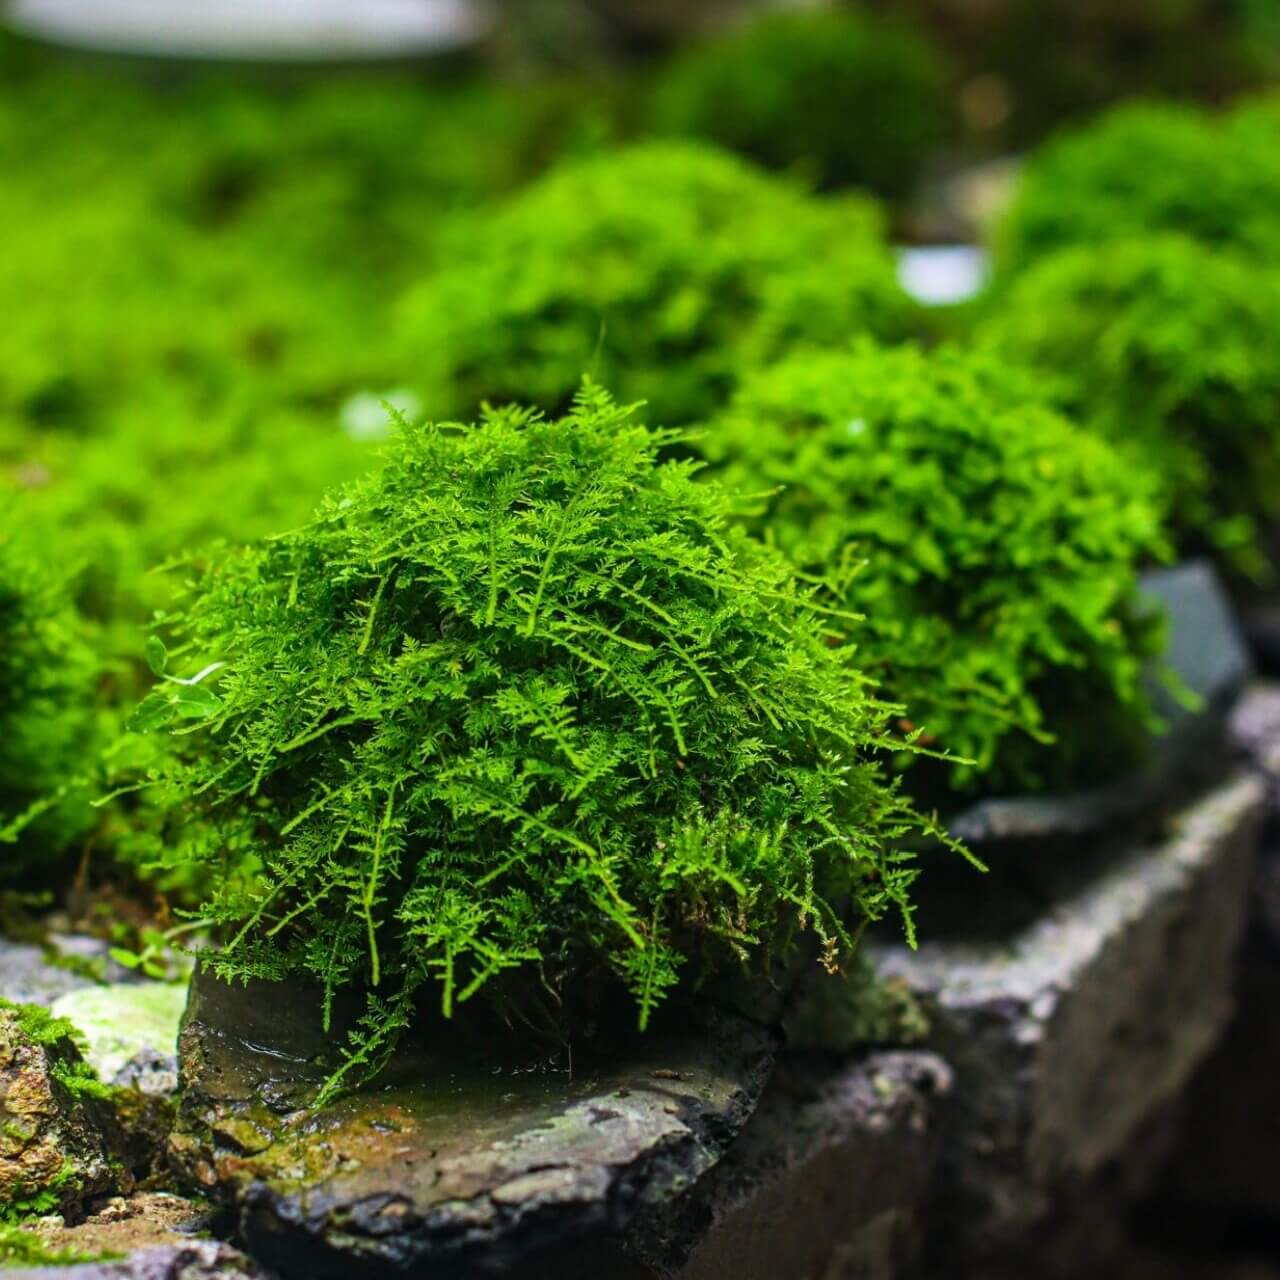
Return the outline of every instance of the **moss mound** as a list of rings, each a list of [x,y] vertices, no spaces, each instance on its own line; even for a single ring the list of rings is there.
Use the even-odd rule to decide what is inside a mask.
[[[608,972],[627,986],[644,1023],[670,987],[727,965],[764,963],[804,930],[817,932],[832,964],[851,947],[863,921],[899,911],[909,925],[912,864],[896,843],[921,822],[880,776],[873,759],[888,715],[853,664],[851,648],[832,648],[826,616],[779,557],[730,527],[721,490],[696,481],[694,463],[655,460],[676,437],[639,426],[601,392],[586,388],[568,417],[552,422],[509,408],[471,428],[427,427],[406,433],[381,473],[332,496],[309,527],[229,558],[209,571],[173,629],[195,678],[166,680],[137,710],[138,728],[187,727],[160,782],[172,805],[174,857],[208,862],[217,886],[205,909],[225,932],[214,963],[224,975],[311,973],[330,990],[365,981],[373,988],[370,1043],[359,1042],[353,1061],[368,1062],[407,1017],[411,993],[431,984],[445,1013],[480,992],[543,1023],[568,1020]]]
[[[1022,268],[1057,248],[1172,233],[1269,259],[1280,236],[1280,141],[1261,128],[1236,127],[1189,107],[1157,103],[1121,107],[1047,144],[1029,162],[1017,196],[1001,228],[996,249],[1005,269]]]
[[[1059,406],[1123,449],[1137,465],[1160,479],[1176,538],[1183,552],[1213,551],[1238,573],[1258,579],[1269,575],[1265,543],[1280,512],[1280,274],[1233,256],[1173,237],[1065,249],[1024,274],[994,301],[979,331],[980,341],[1035,369],[1045,390]]]
[[[710,426],[702,444],[724,482],[738,490],[754,531],[780,545],[807,573],[833,576],[844,606],[866,617],[850,634],[858,664],[910,707],[910,727],[922,727],[937,745],[969,761],[951,765],[950,786],[982,791],[1076,786],[1132,761],[1152,721],[1141,678],[1145,664],[1161,648],[1161,625],[1138,602],[1135,577],[1142,561],[1163,551],[1157,508],[1145,486],[1111,450],[1041,404],[1027,378],[988,358],[951,349],[927,355],[913,348],[883,349],[867,342],[850,351],[797,356],[746,379],[726,414]],[[938,781],[925,761],[908,775],[913,789],[932,801]]]
[[[891,198],[909,194],[927,153],[946,134],[946,69],[932,45],[909,24],[848,12],[768,13],[732,34],[685,51],[663,70],[652,92],[650,119],[659,132],[704,139],[734,150],[770,168],[795,169],[822,187],[865,186]]]
[[[695,145],[652,143],[565,165],[499,209],[460,228],[439,270],[407,294],[400,318],[406,368],[422,368],[428,402],[467,416],[480,404],[531,400],[551,412],[565,408],[585,370],[629,399],[647,399],[654,420],[680,424],[716,410],[741,369],[797,346],[841,342],[861,331],[892,338],[905,333],[913,317],[871,206],[849,200],[818,201],[720,151]]]

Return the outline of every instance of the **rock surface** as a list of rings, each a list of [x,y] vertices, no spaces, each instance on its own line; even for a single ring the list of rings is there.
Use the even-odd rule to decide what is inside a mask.
[[[110,1116],[98,1101],[78,1096],[65,1085],[66,1072],[83,1063],[79,1051],[70,1036],[32,1035],[24,1028],[20,1011],[0,1007],[0,1206],[21,1205],[43,1209],[58,1208],[64,1215],[79,1215],[86,1198],[114,1190],[129,1175],[116,1171],[106,1136],[111,1126]]]
[[[173,1155],[188,1176],[235,1209],[240,1235],[252,1255],[289,1277],[355,1277],[417,1272],[461,1277],[519,1267],[522,1276],[560,1245],[576,1255],[594,1238],[619,1231],[643,1211],[679,1193],[713,1165],[749,1117],[773,1062],[773,1036],[734,1017],[714,1016],[699,1033],[645,1035],[620,1060],[581,1067],[571,1080],[564,1072],[462,1068],[441,1058],[405,1053],[371,1087],[315,1113],[295,1110],[323,1060],[305,1026],[289,1025],[279,1041],[257,1039],[264,992],[230,988],[198,973],[181,1040],[185,1098],[183,1127],[172,1143]]]
[[[269,1275],[239,1251],[221,1241],[192,1239],[179,1243],[151,1245],[134,1250],[122,1258],[64,1266],[14,1269],[5,1272],[6,1280],[269,1280]]]
[[[1230,1015],[1233,962],[1242,927],[1264,791],[1256,776],[1239,774],[1185,810],[1158,846],[1136,850],[1041,920],[1009,940],[987,943],[926,943],[915,953],[895,947],[879,956],[881,972],[907,980],[933,1027],[928,1041],[956,1070],[954,1127],[944,1156],[939,1211],[932,1224],[933,1239],[953,1267],[1015,1245],[1064,1206],[1120,1155],[1142,1127],[1175,1099],[1222,1033]]]
[[[687,1195],[651,1215],[627,1246],[630,1256],[648,1262],[647,1276],[679,1276],[681,1280],[769,1280],[849,1277],[882,1280],[905,1274],[923,1237],[922,1209],[932,1181],[940,1146],[940,1114],[949,1099],[953,1077],[947,1065],[931,1053],[878,1053],[852,1063],[814,1055],[792,1055],[782,1059],[754,1116],[723,1160]]]

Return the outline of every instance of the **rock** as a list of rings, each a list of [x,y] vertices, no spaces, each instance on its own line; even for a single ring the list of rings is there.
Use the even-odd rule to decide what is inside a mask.
[[[1280,1184],[1275,1167],[1280,1145],[1280,926],[1280,686],[1262,683],[1250,691],[1234,717],[1232,735],[1268,784],[1269,814],[1255,880],[1249,924],[1238,967],[1237,1013],[1221,1045],[1197,1075],[1186,1098],[1179,1146],[1171,1159],[1161,1197],[1169,1212],[1180,1213],[1225,1237],[1248,1236],[1251,1229],[1280,1224]]]
[[[193,1239],[174,1244],[146,1246],[129,1253],[124,1258],[66,1266],[31,1268],[6,1271],[6,1280],[151,1280],[269,1280],[268,1274],[239,1251],[221,1241]]]
[[[104,1081],[115,1081],[140,1054],[147,1063],[159,1057],[170,1069],[155,1071],[135,1067],[127,1082],[145,1081],[154,1092],[168,1078],[176,1088],[176,1049],[179,1025],[187,999],[186,987],[169,983],[145,981],[136,983],[86,987],[67,992],[52,1003],[53,1014],[71,1020],[87,1041],[86,1058]]]
[[[15,1206],[25,1212],[57,1209],[66,1216],[79,1216],[86,1198],[129,1186],[129,1175],[115,1167],[107,1135],[111,1132],[111,1115],[102,1102],[75,1089],[76,1068],[83,1070],[83,1060],[73,1039],[42,1010],[0,1008],[0,1207]]]
[[[59,997],[69,992],[94,986],[93,980],[82,973],[50,961],[46,947],[23,942],[13,942],[0,937],[0,998],[16,1003],[49,1006]]]
[[[176,1092],[178,1085],[177,1053],[164,1053],[154,1049],[144,1048],[135,1053],[112,1078],[112,1083],[121,1088],[135,1089],[147,1095],[167,1095]]]
[[[938,1212],[931,1238],[953,1269],[1012,1246],[1067,1205],[1124,1151],[1141,1128],[1174,1100],[1218,1040],[1231,1014],[1232,965],[1242,927],[1262,808],[1263,786],[1256,777],[1240,773],[1182,812],[1161,844],[1135,849],[1048,915],[1012,937],[987,942],[925,942],[918,952],[892,947],[878,956],[882,974],[905,979],[920,1000],[932,1029],[928,1042],[956,1071],[954,1126],[944,1153]]]
[[[951,1090],[952,1072],[931,1053],[879,1053],[852,1063],[810,1054],[783,1057],[753,1117],[724,1158],[686,1195],[649,1218],[627,1246],[631,1256],[647,1260],[650,1276],[679,1276],[681,1280],[781,1280],[785,1277],[859,1277],[865,1280],[888,1280],[905,1272],[923,1235],[922,1209],[931,1184],[939,1149],[939,1112]]]
[[[312,1090],[326,1056],[305,1021],[282,1015],[279,1040],[268,1039],[273,1012],[302,1002],[286,991],[226,986],[199,971],[180,1042],[185,1097],[182,1126],[172,1143],[174,1158],[187,1175],[234,1209],[241,1237],[253,1255],[285,1275],[344,1278],[418,1272],[463,1276],[514,1269],[524,1276],[548,1250],[568,1247],[581,1262],[581,1249],[686,1188],[712,1167],[750,1115],[773,1062],[773,1036],[730,1015],[709,1015],[702,1029],[638,1036],[628,1054],[565,1072],[466,1066],[446,1056],[403,1052],[372,1086],[318,1111],[292,1110]]]

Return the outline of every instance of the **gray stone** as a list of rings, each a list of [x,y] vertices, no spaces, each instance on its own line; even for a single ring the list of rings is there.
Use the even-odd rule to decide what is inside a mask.
[[[876,1053],[860,1061],[844,1063],[810,1055],[782,1059],[754,1116],[726,1156],[684,1197],[651,1217],[629,1245],[631,1255],[647,1258],[653,1274],[692,1280],[776,1280],[799,1276],[811,1280],[886,1280],[906,1273],[924,1233],[921,1210],[932,1180],[939,1149],[939,1112],[951,1089],[951,1070],[932,1053]]]
[[[1253,775],[1238,774],[1182,812],[1160,844],[1135,850],[1035,924],[1002,942],[926,943],[916,952],[894,947],[878,956],[881,973],[905,979],[919,998],[932,1028],[928,1043],[956,1070],[954,1127],[944,1156],[939,1217],[933,1222],[933,1237],[953,1263],[1008,1248],[1057,1211],[1123,1152],[1140,1127],[1175,1099],[1220,1037],[1230,1015],[1233,961],[1244,918],[1262,808],[1263,784]]]
[[[679,1194],[714,1165],[753,1110],[773,1061],[772,1035],[731,1015],[710,1014],[698,1032],[646,1033],[614,1060],[579,1066],[576,1073],[477,1069],[445,1056],[404,1051],[372,1086],[317,1111],[302,1107],[328,1059],[313,1028],[282,1011],[305,1003],[287,989],[231,988],[198,971],[180,1044],[185,1095],[182,1126],[170,1148],[183,1172],[233,1209],[250,1253],[287,1274],[343,1278],[419,1271],[461,1276],[510,1269],[524,1276],[549,1249],[581,1247],[624,1228],[643,1211]],[[262,1038],[276,1010],[279,1039]]]
[[[15,942],[0,938],[0,998],[16,1003],[50,1005],[59,997],[71,991],[92,987],[93,980],[79,972],[51,962],[45,947],[23,942]]]
[[[1249,654],[1225,593],[1209,561],[1198,560],[1143,575],[1143,591],[1166,610],[1169,638],[1166,665],[1200,701],[1194,709],[1175,699],[1161,680],[1152,674],[1152,694],[1166,727],[1153,744],[1149,761],[1134,773],[1107,786],[1060,796],[1025,796],[985,799],[947,820],[952,834],[971,844],[1064,838],[1100,837],[1140,815],[1177,799],[1189,775],[1199,771],[1226,742],[1229,715],[1251,673]]]
[[[176,1092],[178,1085],[178,1069],[176,1053],[164,1053],[157,1050],[143,1048],[129,1058],[112,1079],[111,1083],[119,1087],[133,1089],[149,1095],[167,1095]]]

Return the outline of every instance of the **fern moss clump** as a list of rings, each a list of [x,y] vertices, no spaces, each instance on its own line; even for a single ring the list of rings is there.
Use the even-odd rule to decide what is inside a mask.
[[[1065,250],[1026,272],[992,303],[978,335],[983,343],[1036,370],[1041,385],[1060,407],[1123,449],[1136,467],[1159,477],[1179,545],[1186,553],[1213,551],[1239,573],[1258,579],[1268,573],[1264,544],[1280,510],[1280,273],[1175,237],[1156,238]]]
[[[1263,129],[1231,125],[1187,106],[1143,104],[1120,108],[1047,144],[1028,163],[1015,200],[999,232],[998,257],[1005,269],[1023,267],[1057,248],[1172,233],[1270,260],[1280,236],[1280,144]]]
[[[892,198],[909,194],[927,152],[946,133],[946,72],[941,57],[923,36],[908,24],[846,11],[769,13],[730,34],[687,50],[666,68],[653,89],[649,114],[657,131],[710,140],[774,169],[797,169],[824,187],[865,186]]]
[[[172,804],[174,858],[205,860],[216,883],[204,910],[224,934],[212,964],[224,975],[311,973],[330,991],[366,981],[373,991],[372,1041],[380,1046],[405,1019],[413,992],[430,984],[445,1015],[476,994],[569,1020],[610,972],[632,993],[642,1025],[670,987],[727,964],[765,962],[804,929],[817,933],[833,963],[851,947],[862,922],[896,910],[909,922],[908,887],[915,873],[896,842],[919,822],[872,762],[889,710],[873,697],[847,649],[831,647],[827,617],[779,557],[729,525],[722,491],[697,481],[693,462],[656,460],[677,437],[640,426],[599,391],[586,388],[567,418],[550,422],[510,407],[469,428],[433,425],[405,433],[382,472],[333,495],[310,526],[225,559],[196,583],[169,661],[196,674],[166,681],[138,708],[136,727],[180,726],[174,761],[158,780]]]
[[[819,200],[724,153],[692,144],[654,143],[567,164],[491,214],[470,220],[443,255],[444,266],[405,297],[401,318],[406,367],[422,368],[428,402],[468,416],[483,402],[533,402],[552,412],[565,408],[585,371],[630,399],[646,399],[654,421],[687,422],[716,410],[741,368],[803,345],[842,342],[860,331],[893,338],[906,332],[912,315],[871,205],[850,200]]]
[[[38,862],[59,858],[93,824],[89,790],[98,731],[94,702],[101,671],[83,622],[72,605],[63,567],[42,555],[20,528],[18,511],[0,506],[0,877],[22,873]]]
[[[850,634],[858,665],[910,708],[910,725],[962,760],[950,766],[950,786],[985,792],[1079,785],[1133,759],[1152,720],[1142,681],[1144,666],[1161,648],[1162,625],[1137,600],[1138,565],[1163,551],[1157,511],[1145,486],[1104,443],[1081,433],[1037,400],[1026,378],[992,360],[955,350],[884,349],[864,343],[851,351],[797,356],[747,379],[724,416],[710,426],[702,443],[724,481],[739,491],[755,531],[781,545],[805,571],[835,578],[845,607],[866,617]],[[913,789],[933,801],[938,779],[925,760],[908,775]]]

